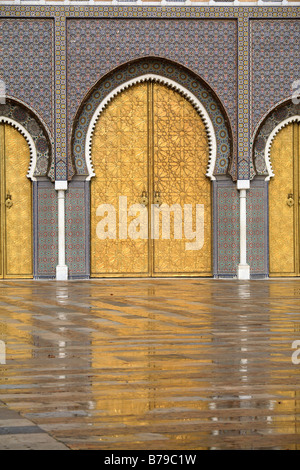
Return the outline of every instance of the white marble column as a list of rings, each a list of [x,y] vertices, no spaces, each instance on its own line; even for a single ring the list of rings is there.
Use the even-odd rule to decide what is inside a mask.
[[[56,268],[56,280],[68,280],[68,267],[66,266],[65,251],[65,193],[68,187],[68,181],[55,181],[55,188],[57,192],[58,198],[58,264]]]
[[[237,180],[237,188],[240,193],[240,262],[238,266],[238,271],[237,275],[238,279],[245,280],[250,279],[250,267],[247,263],[247,209],[246,205],[247,199],[247,190],[250,189],[250,180]]]

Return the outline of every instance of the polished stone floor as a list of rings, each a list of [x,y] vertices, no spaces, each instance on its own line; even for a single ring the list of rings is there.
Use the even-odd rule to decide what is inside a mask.
[[[135,450],[146,449],[300,449],[300,366],[293,342],[300,339],[300,280],[294,279],[239,281],[234,280],[188,279],[119,280],[102,280],[60,282],[52,281],[0,281],[0,339],[2,347],[0,371],[0,402],[27,420],[33,430],[37,428],[69,449]],[[0,448],[4,432],[0,433]]]

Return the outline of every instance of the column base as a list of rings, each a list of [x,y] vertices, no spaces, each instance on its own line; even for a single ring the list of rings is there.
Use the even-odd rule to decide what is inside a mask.
[[[244,265],[240,264],[239,263],[238,268],[237,276],[239,280],[249,280],[250,278],[250,267],[248,264]]]
[[[59,266],[59,264],[56,268],[56,280],[62,281],[67,280],[68,280],[68,267],[66,266]]]

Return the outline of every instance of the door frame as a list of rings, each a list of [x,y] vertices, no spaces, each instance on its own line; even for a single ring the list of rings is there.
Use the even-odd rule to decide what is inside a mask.
[[[89,183],[92,178],[96,176],[94,171],[92,157],[92,140],[95,128],[99,118],[106,107],[111,100],[123,91],[139,83],[150,81],[164,85],[176,91],[183,96],[186,100],[190,102],[204,123],[207,135],[209,152],[206,175],[213,183],[216,179],[214,173],[217,155],[217,143],[215,130],[209,115],[204,107],[197,97],[183,86],[168,78],[151,73],[147,74],[141,75],[123,83],[110,92],[98,105],[89,123],[85,140],[85,156],[88,175],[85,179]],[[214,192],[211,184],[211,230],[212,238],[211,242],[212,258],[212,275],[214,275],[214,262],[213,258],[214,252],[214,227],[215,223],[213,210],[214,206],[213,196]],[[91,222],[89,221],[88,231],[89,235],[89,245],[90,247],[91,227]],[[112,275],[109,277],[119,277],[119,275]],[[92,262],[89,259],[89,268]]]

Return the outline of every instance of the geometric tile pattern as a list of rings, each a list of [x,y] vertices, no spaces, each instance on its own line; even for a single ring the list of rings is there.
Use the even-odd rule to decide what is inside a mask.
[[[0,79],[4,79],[8,95],[22,101],[40,117],[39,121],[55,135],[56,149],[56,177],[63,180],[67,174],[67,161],[70,179],[73,173],[70,143],[74,118],[88,93],[99,83],[104,84],[112,70],[119,72],[125,63],[152,57],[165,58],[167,64],[176,63],[183,72],[191,69],[201,85],[207,84],[217,104],[222,104],[230,121],[233,137],[232,159],[230,173],[233,178],[249,178],[249,165],[252,177],[266,174],[265,162],[262,157],[267,137],[277,123],[281,122],[283,114],[296,111],[288,107],[284,109],[277,105],[290,98],[292,91],[292,83],[300,77],[298,41],[300,24],[299,19],[300,8],[296,6],[249,6],[245,7],[221,6],[130,6],[106,5],[102,6],[16,5],[2,5],[0,7],[1,38]],[[261,219],[263,210],[262,193],[256,188],[249,201],[251,220],[256,228],[256,233],[249,233],[250,240],[260,257],[263,237]],[[46,255],[38,259],[42,272],[53,272],[57,260],[52,260],[47,247],[58,246],[51,234],[52,216],[57,217],[55,205],[50,204],[47,216],[43,221],[39,213],[39,231],[44,225],[47,242],[44,247]],[[217,220],[222,223],[228,215],[230,220],[234,220],[236,192],[225,196],[225,188],[219,188],[221,214]],[[237,233],[231,233],[229,269],[235,271],[237,260],[233,258]],[[254,166],[251,157],[250,129],[254,136],[256,128],[258,131],[254,146]],[[252,257],[255,272],[259,272],[262,265],[253,250]],[[225,252],[221,252],[218,262],[223,266]],[[223,174],[222,169],[217,161],[216,174]],[[47,210],[39,197],[39,210]],[[44,172],[45,164],[41,161],[40,174]],[[238,150],[239,166],[234,158]],[[54,169],[52,165],[50,172],[52,180]],[[224,226],[220,228],[220,237]]]
[[[61,135],[62,141],[58,143],[58,164],[56,170],[58,179],[66,176],[66,144],[65,109],[69,108],[68,127],[68,137],[78,106],[95,83],[113,68],[137,58],[155,56],[167,58],[187,67],[203,78],[217,94],[224,106],[231,122],[234,139],[237,134],[237,109],[239,114],[239,124],[246,123],[237,144],[234,140],[233,152],[240,148],[240,169],[236,168],[234,159],[231,173],[235,179],[248,177],[250,155],[248,138],[248,151],[247,162],[245,153],[248,128],[253,130],[266,111],[290,96],[290,83],[299,76],[299,62],[297,58],[297,39],[299,31],[299,6],[200,6],[181,6],[99,5],[81,6],[74,1],[74,5],[0,5],[0,10],[5,28],[14,35],[12,54],[8,55],[4,69],[7,81],[17,97],[22,94],[21,98],[39,112],[52,131],[54,127],[54,117],[51,113],[56,103],[62,122],[56,121],[56,129]],[[43,64],[42,78],[34,74],[42,67],[31,66],[30,58]],[[247,70],[252,72],[251,79],[255,85],[246,93]],[[73,29],[66,51],[66,21]],[[249,118],[244,102],[242,96],[248,101],[253,113]],[[10,70],[20,71],[12,85],[9,81],[14,74]],[[56,79],[50,74],[53,67],[53,57],[55,57]],[[239,77],[239,91],[236,86],[238,69]],[[269,95],[268,90],[274,90],[273,99]],[[56,17],[55,38],[53,24]],[[66,67],[68,67],[68,78],[66,82]],[[249,57],[250,49],[256,52]],[[268,60],[270,49],[272,60]],[[236,99],[239,92],[239,106]],[[67,102],[64,100],[68,89]],[[251,32],[247,31],[251,22]],[[66,52],[69,58],[66,65]],[[30,79],[23,80],[24,75]],[[53,51],[50,45],[55,44]]]
[[[238,75],[238,133],[237,137],[238,141],[238,157],[237,180],[249,180],[249,60],[248,56],[249,42],[249,36],[248,29],[249,27],[247,15],[245,11],[245,16],[238,19],[238,60],[239,62]]]
[[[268,263],[266,251],[266,238],[267,234],[266,221],[267,208],[266,189],[263,187],[253,187],[247,192],[247,261],[251,269],[251,274],[258,274],[267,275],[267,265]]]
[[[239,258],[239,194],[234,187],[232,182],[217,181],[217,201],[217,248],[216,275],[236,275]],[[267,246],[267,200],[266,196],[267,192],[266,182],[255,180],[252,184],[250,189],[247,193],[247,262],[250,266],[251,271],[251,275],[267,276],[268,271]]]
[[[66,81],[66,20],[64,16],[57,16],[55,19],[55,80],[56,85],[55,90],[55,148],[56,159],[55,172],[55,180],[67,180],[67,162],[66,129],[66,90],[67,86]]]
[[[58,245],[57,206],[57,194],[52,183],[48,182],[38,182],[37,197],[37,211],[38,215],[37,226],[37,272],[34,274],[38,277],[55,277],[55,269],[58,262],[57,256],[58,250]]]
[[[86,255],[85,251],[86,243],[86,235],[85,216],[86,218],[85,195],[84,187],[81,183],[81,187],[74,187],[71,183],[67,192],[66,193],[66,263],[69,269],[69,275],[71,276],[86,275]]]
[[[217,189],[217,261],[217,274],[232,275],[236,275],[237,269],[239,262],[239,195],[231,181],[227,186],[222,186],[218,184]]]
[[[290,19],[284,20],[280,19],[250,20],[251,34],[251,85],[252,101],[251,105],[252,119],[252,132],[262,119],[279,103],[291,97],[292,93],[292,83],[300,78],[300,64],[299,47],[300,25],[299,19],[294,20]]]
[[[95,84],[108,73],[121,65],[142,57],[160,57],[178,64],[177,71],[183,66],[190,70],[206,81],[218,96],[227,112],[233,128],[233,134],[236,134],[236,110],[237,106],[235,89],[237,72],[237,57],[236,53],[237,31],[237,25],[235,20],[223,20],[213,21],[205,18],[200,22],[189,20],[137,19],[94,19],[67,19],[68,118],[68,132],[70,136],[76,111]],[[186,74],[186,70],[181,70],[182,74]],[[115,82],[123,83],[115,78]],[[132,79],[135,74],[131,73]]]
[[[4,80],[6,85],[6,94],[22,101],[32,108],[44,120],[51,131],[53,131],[53,117],[54,113],[53,98],[53,72],[54,68],[53,59],[54,52],[53,47],[54,38],[53,23],[52,19],[32,18],[23,19],[17,18],[0,18],[1,44],[0,67],[0,79]]]

